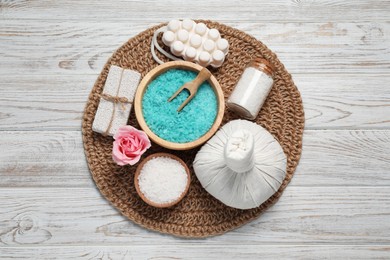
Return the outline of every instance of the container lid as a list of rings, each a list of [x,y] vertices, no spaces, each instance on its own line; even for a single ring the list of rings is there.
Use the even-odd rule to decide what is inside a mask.
[[[268,75],[272,77],[275,69],[273,65],[266,60],[261,58],[255,58],[255,59],[251,61],[249,65],[258,69],[264,72]]]

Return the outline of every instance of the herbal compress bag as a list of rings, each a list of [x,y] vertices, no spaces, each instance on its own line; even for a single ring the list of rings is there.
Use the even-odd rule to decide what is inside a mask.
[[[273,136],[266,130],[262,127],[252,122],[245,120],[234,120],[226,124],[200,149],[195,158],[193,166],[196,174],[203,187],[212,195],[223,203],[231,207],[242,209],[248,209],[257,207],[263,203],[277,191],[281,185],[286,175],[286,157],[281,146]]]

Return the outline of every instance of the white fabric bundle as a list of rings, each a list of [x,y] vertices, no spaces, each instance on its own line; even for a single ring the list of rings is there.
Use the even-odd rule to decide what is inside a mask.
[[[113,64],[110,68],[104,87],[103,93],[112,99],[119,98],[125,98],[129,102],[113,102],[113,100],[108,100],[103,97],[100,98],[100,102],[96,113],[92,128],[96,132],[113,136],[119,127],[127,124],[128,119],[132,106],[132,102],[141,76],[139,72],[132,70],[124,69]]]
[[[212,195],[223,203],[231,207],[242,209],[248,209],[257,207],[263,203],[277,191],[281,185],[286,175],[286,157],[280,145],[270,133],[260,126],[252,122],[244,120],[234,120],[224,125],[201,149],[196,156],[193,165],[196,174],[203,187]]]

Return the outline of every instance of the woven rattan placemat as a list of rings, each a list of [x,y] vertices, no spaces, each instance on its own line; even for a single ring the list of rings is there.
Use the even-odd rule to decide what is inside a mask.
[[[104,67],[91,92],[85,109],[82,126],[83,139],[85,152],[91,174],[101,193],[124,215],[136,223],[148,229],[185,237],[205,237],[221,234],[238,227],[256,218],[279,198],[291,179],[300,158],[304,123],[304,113],[301,97],[290,75],[274,53],[269,50],[264,44],[241,31],[219,23],[208,21],[202,21],[210,28],[217,28],[223,37],[229,41],[230,47],[228,56],[222,67],[212,70],[220,84],[227,98],[240,77],[246,64],[255,57],[263,57],[272,63],[276,68],[275,83],[270,94],[257,118],[256,122],[267,129],[280,143],[288,157],[287,175],[279,191],[259,207],[248,210],[241,210],[228,207],[212,197],[202,188],[193,171],[192,164],[195,155],[199,148],[180,152],[170,151],[154,144],[143,157],[156,152],[168,152],[176,155],[183,159],[190,167],[192,176],[190,189],[186,197],[178,204],[172,208],[162,209],[152,207],[143,202],[137,194],[133,181],[136,165],[122,167],[115,164],[111,157],[113,139],[92,131],[92,125],[99,102],[99,93],[101,93],[111,64],[138,71],[144,76],[152,69],[158,65],[153,59],[150,50],[151,39],[154,31],[164,24],[159,25],[149,29],[130,39],[113,54]],[[226,109],[223,124],[238,117]],[[130,115],[129,124],[139,128],[133,110]],[[167,61],[164,57],[158,56],[163,60]]]

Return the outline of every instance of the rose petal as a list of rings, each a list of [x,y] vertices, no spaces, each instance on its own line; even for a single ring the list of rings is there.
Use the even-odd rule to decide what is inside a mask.
[[[126,164],[124,161],[126,159],[126,155],[125,157],[122,152],[118,149],[118,145],[114,142],[113,147],[112,157],[113,159],[117,164],[122,166]]]
[[[123,166],[127,164],[128,163],[122,160],[118,160],[113,154],[112,156],[113,160],[118,164],[116,165]]]
[[[134,151],[125,151],[125,153],[126,157],[131,158],[137,156],[142,155],[142,151],[138,150]]]
[[[127,164],[133,165],[139,162],[139,161],[141,157],[142,156],[137,156],[135,157],[130,159],[130,158],[126,160],[125,160]]]
[[[139,147],[134,147],[134,149],[131,149],[131,147],[127,147],[127,149],[125,151],[126,154],[137,154],[137,155],[141,152],[141,148]]]
[[[123,137],[131,135],[131,134],[134,129],[136,130],[138,130],[133,127],[128,125],[124,126],[123,126],[118,129],[115,134],[114,137],[115,140],[121,137]]]

